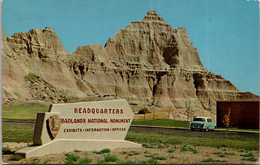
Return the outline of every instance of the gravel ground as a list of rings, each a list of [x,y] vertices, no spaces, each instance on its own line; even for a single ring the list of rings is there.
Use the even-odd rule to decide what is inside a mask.
[[[241,160],[244,158],[250,158],[248,157],[240,156],[252,153],[254,158],[259,158],[259,151],[248,151],[231,149],[223,148],[201,147],[185,146],[185,148],[190,148],[191,151],[181,151],[184,146],[180,145],[172,146],[171,145],[165,148],[150,148],[128,149],[120,149],[112,150],[109,154],[117,157],[117,162],[110,162],[113,164],[117,163],[121,163],[121,164],[130,160],[140,164],[145,163],[141,161],[155,160],[159,164],[206,164],[210,163],[215,160],[216,161],[224,161],[222,162],[214,162],[212,163],[233,164],[256,164],[260,161],[251,161]],[[56,154],[40,157],[36,157],[24,159],[17,161],[12,161],[10,160],[13,154],[3,154],[2,159],[3,163],[20,164],[63,164],[67,162],[67,157],[65,156],[66,152],[61,154]],[[104,157],[108,153],[102,154],[98,154],[91,152],[71,152],[68,154],[72,154],[79,157],[78,161],[84,158],[92,159],[92,162],[89,164],[96,164],[100,162]],[[13,152],[29,144],[21,143],[3,143],[3,147],[8,145]],[[206,160],[211,161],[211,162],[202,162]],[[173,153],[168,153],[170,149]],[[166,159],[164,160],[158,160],[160,159]]]

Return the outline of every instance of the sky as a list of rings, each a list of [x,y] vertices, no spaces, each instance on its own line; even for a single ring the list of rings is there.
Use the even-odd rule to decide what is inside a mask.
[[[20,32],[27,32],[32,29],[39,28],[43,29],[47,26],[53,28],[61,40],[65,49],[69,52],[74,52],[78,46],[83,46],[96,44],[100,44],[104,46],[108,38],[112,38],[116,32],[134,21],[142,20],[143,18],[150,9],[154,9],[166,22],[174,28],[183,27],[187,30],[189,37],[195,48],[197,48],[202,63],[207,70],[221,75],[227,80],[231,81],[240,91],[251,92],[259,95],[259,2],[256,0],[4,0],[2,3],[2,26],[5,32],[6,36],[11,36],[15,33]]]

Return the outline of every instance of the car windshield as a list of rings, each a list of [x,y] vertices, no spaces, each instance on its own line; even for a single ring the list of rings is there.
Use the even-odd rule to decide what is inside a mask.
[[[205,119],[203,118],[196,118],[192,121],[203,121],[204,123]]]

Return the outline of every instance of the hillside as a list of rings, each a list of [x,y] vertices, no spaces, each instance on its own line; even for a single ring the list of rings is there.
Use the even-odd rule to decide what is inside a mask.
[[[38,29],[33,29],[26,33],[17,33],[10,37],[6,37],[2,29],[2,100],[4,104],[36,100],[54,103],[84,101],[90,100],[95,97],[100,98],[111,98],[118,97],[127,99],[131,106],[136,110],[146,107],[153,110],[166,109],[170,108],[174,109],[173,119],[185,119],[185,109],[191,109],[197,115],[202,115],[213,116],[216,112],[216,100],[257,100],[258,96],[248,92],[241,92],[229,81],[224,79],[221,75],[216,75],[204,68],[200,60],[198,52],[193,46],[189,39],[187,32],[183,27],[175,29],[166,23],[154,10],[150,10],[144,18],[140,21],[133,22],[124,28],[115,33],[114,38],[109,38],[105,46],[97,45],[79,46],[75,52],[69,53],[65,50],[59,38],[53,29],[47,26],[44,30]]]

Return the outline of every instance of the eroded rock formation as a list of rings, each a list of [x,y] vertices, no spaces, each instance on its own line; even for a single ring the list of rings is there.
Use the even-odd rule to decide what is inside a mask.
[[[105,46],[97,45],[79,46],[74,53],[68,53],[64,48],[61,42],[52,28],[47,27],[43,30],[39,29],[35,29],[25,33],[17,33],[10,37],[5,37],[3,30],[2,33],[3,48],[2,55],[2,97],[3,103],[8,103],[14,101],[21,101],[38,99],[50,102],[61,102],[81,100],[89,96],[115,96],[127,99],[134,109],[140,109],[141,107],[172,108],[176,109],[174,119],[182,119],[184,110],[188,108],[193,110],[198,115],[209,115],[214,116],[216,108],[216,100],[255,100],[259,98],[255,94],[240,92],[233,84],[219,75],[209,72],[203,66],[199,58],[199,54],[190,41],[188,37],[187,31],[183,28],[174,29],[163,20],[154,10],[150,10],[143,20],[130,23],[127,27],[118,31],[113,38],[109,38]]]

